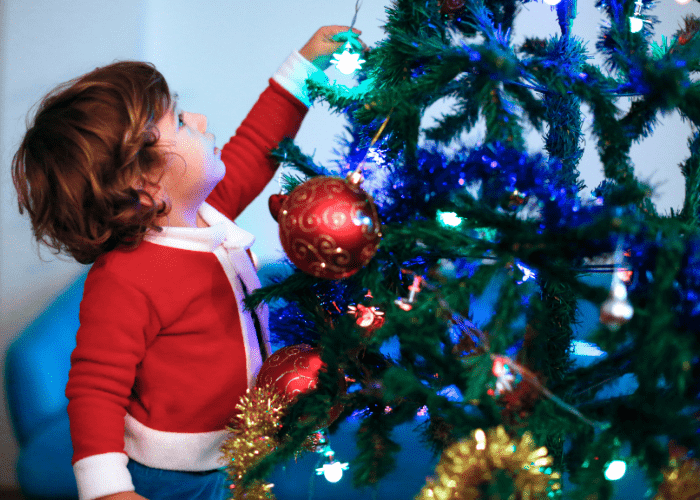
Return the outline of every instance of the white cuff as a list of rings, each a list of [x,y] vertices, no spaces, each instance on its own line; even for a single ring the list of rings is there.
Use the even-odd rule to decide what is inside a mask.
[[[192,433],[161,431],[147,427],[128,414],[125,417],[125,451],[133,460],[145,466],[158,469],[181,471],[203,471],[216,469],[222,467],[222,454],[220,449],[230,432],[226,430]]]
[[[79,500],[92,500],[107,495],[122,492],[135,490],[130,474],[127,468],[128,456],[124,453],[112,452],[86,457],[76,462],[73,467],[78,489]]]
[[[312,63],[303,57],[298,51],[294,51],[284,62],[273,76],[272,78],[300,101],[308,107],[312,106],[306,85],[306,80],[312,76],[327,80],[325,73],[318,68]]]

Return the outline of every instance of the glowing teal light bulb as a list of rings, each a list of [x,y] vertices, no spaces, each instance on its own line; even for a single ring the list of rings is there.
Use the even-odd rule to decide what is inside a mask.
[[[352,74],[355,71],[361,69],[362,65],[366,60],[360,59],[360,53],[355,51],[354,50],[350,42],[347,42],[343,48],[345,48],[341,54],[335,53],[331,61],[341,73],[348,75]]]
[[[456,213],[452,212],[444,212],[437,210],[437,216],[440,223],[446,226],[453,227],[458,227],[462,223],[463,219],[459,217]]]
[[[626,471],[626,463],[621,460],[613,460],[608,464],[604,474],[606,479],[610,481],[614,481],[618,480],[624,476]]]

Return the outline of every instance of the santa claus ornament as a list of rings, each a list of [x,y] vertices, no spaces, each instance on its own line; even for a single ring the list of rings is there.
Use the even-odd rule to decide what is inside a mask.
[[[280,242],[289,259],[302,271],[319,278],[334,280],[347,278],[355,273],[369,262],[376,253],[381,237],[381,226],[378,214],[372,198],[360,187],[361,176],[350,173],[347,180],[329,176],[316,176],[296,187],[288,196],[280,198],[278,194],[270,203],[270,211],[279,223]]]

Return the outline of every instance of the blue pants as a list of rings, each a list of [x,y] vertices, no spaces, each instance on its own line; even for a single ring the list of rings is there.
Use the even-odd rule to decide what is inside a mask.
[[[130,459],[127,466],[132,478],[136,493],[150,500],[225,500],[230,497],[230,491],[228,487],[227,474],[225,469],[211,471],[197,472],[171,471],[152,468],[145,466]]]

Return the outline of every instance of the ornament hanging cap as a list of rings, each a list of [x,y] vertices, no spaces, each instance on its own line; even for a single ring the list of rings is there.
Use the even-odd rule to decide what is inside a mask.
[[[365,180],[361,172],[360,168],[355,170],[348,173],[346,177],[346,182],[355,190],[359,189],[361,184]]]
[[[272,217],[278,223],[278,218],[281,211],[284,203],[287,199],[289,195],[281,194],[274,194],[269,197],[268,203],[268,207]]]

